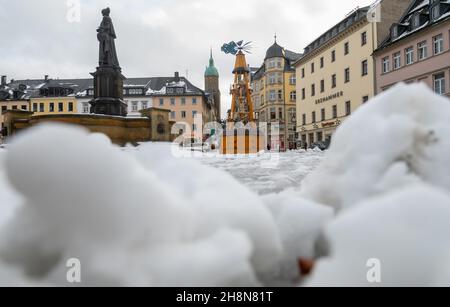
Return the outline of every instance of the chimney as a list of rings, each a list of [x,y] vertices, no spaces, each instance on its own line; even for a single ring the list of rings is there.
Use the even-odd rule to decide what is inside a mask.
[[[49,75],[45,75],[45,82],[47,82],[49,78]]]
[[[1,84],[2,86],[6,86],[7,80],[7,76],[1,76]]]
[[[179,72],[175,72],[175,82],[179,82],[180,80]]]

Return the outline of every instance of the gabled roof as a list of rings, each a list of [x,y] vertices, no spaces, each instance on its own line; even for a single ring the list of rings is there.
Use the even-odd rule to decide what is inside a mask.
[[[393,24],[392,27],[398,27],[398,35],[394,36],[390,33],[375,52],[377,52],[395,43],[412,35],[444,21],[450,19],[450,0],[414,0],[406,11],[397,23]],[[432,21],[431,14],[431,8],[435,5],[439,5],[440,16],[436,19]],[[415,25],[413,21],[416,16],[418,17],[419,24]]]

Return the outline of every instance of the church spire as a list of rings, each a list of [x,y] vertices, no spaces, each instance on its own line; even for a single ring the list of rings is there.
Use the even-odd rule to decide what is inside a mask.
[[[212,46],[210,49],[210,54],[209,65],[206,69],[205,73],[205,77],[211,77],[209,76],[219,77],[219,74],[217,69],[215,66],[212,50]]]

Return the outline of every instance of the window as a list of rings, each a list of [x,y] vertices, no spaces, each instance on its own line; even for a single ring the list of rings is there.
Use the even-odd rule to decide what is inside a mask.
[[[437,36],[436,35],[433,39],[434,53],[436,55],[442,53],[444,51],[443,46],[443,35],[441,34]]]
[[[316,113],[314,110],[312,113],[312,123],[316,123]]]
[[[321,121],[325,121],[326,119],[326,112],[324,108],[322,109],[321,110]]]
[[[175,106],[176,102],[175,98],[170,98],[170,102],[171,106]]]
[[[63,112],[64,110],[63,103],[59,102],[61,103],[58,103],[58,112]]]
[[[349,54],[349,44],[347,41],[344,46],[344,54],[347,55]]]
[[[17,108],[17,105],[13,105],[15,106],[12,106],[12,110],[17,110],[18,106]]]
[[[276,101],[276,92],[275,90],[271,90],[269,93],[269,101],[273,102]]]
[[[289,81],[291,86],[292,85],[296,85],[296,75],[294,74],[292,76],[291,74]]]
[[[434,89],[435,93],[440,94],[445,94],[445,74],[443,73],[438,74],[434,75]]]
[[[172,111],[170,114],[170,118],[173,119],[175,119],[176,115],[176,112]]]
[[[311,63],[311,73],[314,73],[315,71],[315,64],[313,63]]]
[[[159,104],[160,106],[164,106],[164,99],[162,98],[159,99]]]
[[[365,59],[362,63],[362,76],[364,76],[368,75],[368,61],[366,60]]]
[[[186,105],[186,98],[182,97],[184,98],[181,98],[181,105]]]
[[[369,96],[364,96],[362,100],[363,104],[367,102],[368,102],[369,98]]]
[[[400,68],[401,68],[401,54],[402,53],[398,52],[393,55],[393,69],[396,70]]]
[[[306,98],[306,90],[304,87],[302,90],[302,100],[305,100]]]
[[[276,120],[276,110],[275,108],[271,108],[270,111],[270,120]]]
[[[276,84],[277,81],[276,74],[270,74],[268,79],[268,83],[271,85]]]
[[[432,8],[431,14],[432,16],[432,20],[434,21],[438,19],[439,19],[440,15],[440,7],[439,3],[437,4],[433,7]]]
[[[296,91],[292,91],[290,94],[290,101],[296,101]]]
[[[283,92],[284,91],[280,90],[278,92],[278,99],[279,101],[283,101]]]
[[[192,111],[192,117],[195,118],[198,112],[196,111]]]
[[[397,25],[393,25],[391,29],[391,39],[396,39],[398,36],[398,27]]]
[[[320,90],[322,94],[325,90],[325,80],[321,80],[320,83]]]
[[[350,81],[350,68],[346,68],[348,69],[345,69],[345,83],[351,82]]]
[[[69,102],[68,106],[68,110],[69,112],[73,112],[74,110],[74,106],[73,102]]]
[[[192,129],[193,131],[197,131],[197,125],[196,124],[192,124]]]
[[[324,66],[324,59],[322,56],[320,59],[320,68],[323,68]]]
[[[389,57],[385,57],[384,59],[383,57],[382,64],[382,72],[384,73],[388,73],[390,69],[389,66],[390,68],[390,62]]]
[[[306,114],[303,114],[302,117],[302,124],[303,126],[306,125]]]
[[[90,108],[89,103],[83,103],[83,113],[86,113],[84,114],[90,113]]]
[[[337,105],[333,105],[332,114],[334,119],[338,117],[337,112]]]
[[[143,94],[143,90],[141,89],[129,89],[129,95],[141,95]],[[169,92],[169,89],[166,90]],[[173,89],[172,90],[173,92]]]
[[[351,103],[352,102],[348,101],[345,103],[346,109],[346,116],[352,115],[351,114]]]
[[[337,78],[336,74],[333,74],[332,77],[332,88],[336,88],[337,84]]]
[[[312,84],[311,87],[311,96],[315,96],[315,84]]]
[[[134,101],[132,103],[132,109],[131,107],[132,112],[138,112],[138,102]]]
[[[181,116],[184,120],[186,117],[186,111],[181,111]]]
[[[44,103],[40,103],[39,106],[39,112],[45,112],[45,107]]]
[[[50,103],[49,108],[49,112],[54,112],[55,111],[55,107],[54,103]]]
[[[277,117],[281,120],[284,118],[283,113],[283,109],[281,108],[279,108],[279,117]]]
[[[428,57],[427,42],[428,41],[424,41],[418,44],[418,56],[419,60],[423,60],[427,58]]]
[[[363,32],[361,35],[361,45],[363,46],[367,44],[367,32]]]
[[[406,65],[410,65],[413,64],[414,60],[414,48],[412,46],[405,49],[405,59]]]
[[[2,109],[2,113],[6,112],[7,110],[7,106],[2,106],[1,111]]]
[[[305,70],[306,69],[302,68],[301,73],[302,78],[305,78]]]
[[[334,49],[331,53],[331,62],[335,62],[336,60],[336,52]]]
[[[38,104],[37,103],[33,103],[33,112],[37,112],[38,110]]]
[[[192,104],[195,105],[197,104],[197,98],[193,97],[195,98],[192,98]]]
[[[144,110],[148,108],[148,102],[144,101],[140,104],[142,104],[142,109]]]

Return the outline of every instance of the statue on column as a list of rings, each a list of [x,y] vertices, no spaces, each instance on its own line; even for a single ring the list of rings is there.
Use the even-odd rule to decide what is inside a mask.
[[[110,17],[110,8],[105,8],[107,9],[102,10],[103,19],[97,31],[98,32],[97,37],[99,41],[100,45],[99,52],[99,66],[106,66],[119,67],[119,63],[116,50],[115,43],[116,36],[113,23]]]
[[[117,55],[115,44],[116,35],[110,14],[110,8],[102,10],[103,19],[97,31],[97,38],[99,42],[99,65],[95,73],[91,73],[94,78],[94,99],[90,102],[91,106],[90,113],[97,114],[119,116],[127,116],[127,106],[123,100],[123,85],[125,78],[122,74]]]

